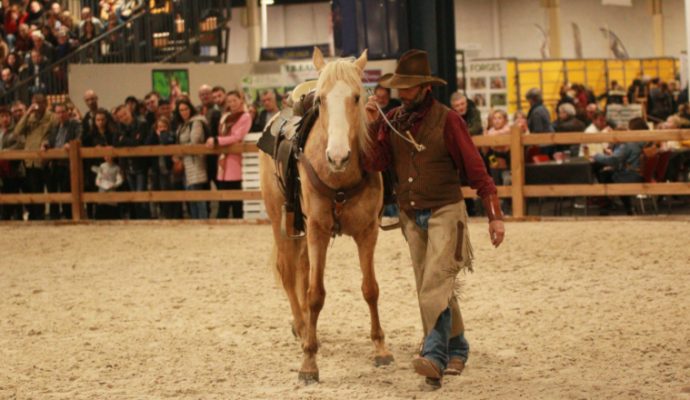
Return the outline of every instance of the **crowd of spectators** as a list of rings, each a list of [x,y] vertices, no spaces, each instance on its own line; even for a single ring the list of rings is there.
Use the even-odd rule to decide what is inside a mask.
[[[541,91],[535,88],[529,90],[525,95],[530,107],[526,115],[519,110],[513,117],[512,125],[517,125],[523,133],[601,133],[619,129],[637,130],[648,129],[677,129],[690,128],[690,107],[688,103],[688,89],[680,91],[677,81],[669,83],[656,79],[635,79],[627,91],[614,80],[607,92],[597,96],[588,88],[579,84],[566,84],[561,88],[559,100],[555,106],[555,119],[544,103]],[[660,151],[672,151],[690,147],[690,142],[665,142],[635,143],[592,143],[588,144],[535,146],[525,149],[526,163],[549,161],[561,162],[570,158],[578,157],[591,160],[596,180],[601,183],[626,183],[645,182],[644,160],[655,155]],[[485,123],[473,102],[464,95],[458,92],[452,95],[450,102],[453,109],[463,116],[471,135],[509,135],[510,131],[507,115],[504,110],[491,110]],[[487,167],[498,185],[509,185],[511,180],[510,173],[510,153],[508,148],[502,147],[482,148]],[[614,104],[622,105],[639,104],[640,115],[619,126],[607,116],[607,108]],[[663,179],[671,181],[687,179],[688,157],[675,157],[676,162],[669,165]],[[600,199],[603,214],[614,205],[609,199]],[[629,198],[622,198],[624,209],[630,215],[633,211]],[[472,205],[468,203],[468,210],[473,210]]]
[[[71,140],[80,139],[82,147],[132,147],[144,145],[202,144],[208,147],[229,146],[242,141],[253,126],[257,126],[259,115],[248,112],[257,107],[246,105],[243,93],[234,90],[226,92],[223,87],[203,85],[198,89],[198,103],[184,92],[172,102],[151,91],[141,100],[133,96],[127,97],[123,103],[110,110],[101,107],[97,94],[92,89],[85,92],[83,98],[87,111],[83,116],[71,102],[57,102],[49,106],[46,96],[40,93],[34,94],[28,107],[19,100],[8,106],[0,106],[0,150],[39,150],[68,148]],[[236,153],[218,156],[197,155],[92,159],[84,159],[84,191],[89,192],[141,191],[154,190],[209,190],[214,186],[218,189],[241,189],[242,175],[242,156]],[[69,164],[66,160],[34,160],[14,161],[0,160],[0,182],[2,194],[70,192]],[[87,205],[86,214],[89,219],[117,219],[184,218],[203,219],[211,217],[211,203],[203,201],[196,202],[132,203]],[[40,220],[46,217],[44,204],[25,205],[3,205],[1,211],[2,220],[21,219]],[[242,201],[220,201],[217,210],[216,218],[243,218]],[[51,204],[47,217],[54,220],[71,217],[71,204]],[[275,93],[268,90],[261,95],[264,106],[262,113],[277,109]]]
[[[94,10],[90,7],[83,7],[78,15],[74,15],[72,10],[63,9],[61,2],[53,0],[2,0],[0,4],[0,57],[1,69],[0,94],[1,104],[8,105],[18,99],[29,99],[34,93],[65,93],[67,75],[65,66],[58,66],[46,71],[46,67],[65,57],[77,49],[80,45],[88,42],[105,32],[125,22],[144,5],[143,0],[101,0],[98,5],[100,9]],[[87,62],[103,50],[99,48],[83,54],[82,62]],[[27,93],[19,93],[16,87],[21,82],[26,80],[37,75],[26,87],[20,87]],[[111,46],[122,45],[116,36],[109,41]]]

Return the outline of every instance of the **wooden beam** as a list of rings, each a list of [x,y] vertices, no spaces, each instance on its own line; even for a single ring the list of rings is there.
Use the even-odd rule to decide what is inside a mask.
[[[510,152],[511,156],[512,192],[512,207],[513,217],[518,218],[523,218],[526,212],[524,194],[523,189],[525,181],[524,150],[524,145],[522,141],[525,137],[518,126],[514,125],[511,129],[511,143]]]
[[[104,147],[82,148],[81,153],[81,158],[101,158],[107,155],[114,157],[143,157],[173,155],[195,155],[256,153],[258,149],[255,144],[245,143],[229,146],[209,148],[204,145],[190,145],[150,146],[126,147],[117,148],[108,146]]]
[[[41,159],[49,160],[54,159],[65,159],[69,158],[68,150],[62,149],[51,149],[43,151],[39,150],[35,151],[21,150],[4,150],[0,152],[0,160],[18,160]]]
[[[502,198],[508,198],[512,197],[512,186],[498,186],[497,188],[498,196]],[[475,190],[469,187],[462,187],[461,190],[464,198],[479,198]]]
[[[142,192],[120,192],[98,193],[83,193],[83,202],[88,203],[138,202],[175,202],[198,201],[221,201],[244,200],[262,200],[260,191],[225,190],[219,191],[208,191],[201,190],[197,191],[164,191]]]
[[[28,193],[26,194],[2,194],[0,197],[0,204],[34,204],[57,203],[67,203],[71,202],[72,198],[70,193],[52,193],[48,194],[40,193]]]
[[[526,185],[524,188],[524,193],[526,197],[565,197],[588,196],[612,196],[644,194],[651,195],[690,195],[690,182],[673,182],[669,183],[644,183],[622,184],[586,184],[564,185]]]
[[[659,130],[655,131],[615,131],[608,133],[587,134],[583,133],[561,133],[531,134],[523,136],[523,145],[540,145],[563,144],[588,143],[601,143],[606,142],[611,143],[634,142],[680,141],[690,139],[690,130]]]
[[[83,185],[83,176],[82,160],[80,154],[81,143],[80,140],[73,140],[69,142],[69,160],[70,180],[71,198],[72,220],[76,222],[80,221],[83,217],[83,205],[82,201]]]

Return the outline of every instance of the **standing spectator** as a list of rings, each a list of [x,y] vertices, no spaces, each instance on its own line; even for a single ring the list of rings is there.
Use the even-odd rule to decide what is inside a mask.
[[[172,190],[172,161],[170,156],[159,156],[154,158],[151,164],[151,182],[152,190],[157,191]],[[157,120],[153,130],[147,138],[146,145],[170,145],[175,144],[175,136],[170,128],[170,120],[164,116],[160,116]],[[158,204],[158,211],[157,216],[165,218],[181,218],[181,208],[179,203],[162,202]]]
[[[673,114],[674,106],[674,101],[667,83],[663,82],[650,90],[648,101],[648,117],[656,122],[664,122],[669,116]],[[658,84],[658,79],[656,81]]]
[[[101,108],[94,111],[90,111],[86,115],[95,122],[88,128],[89,124],[82,124],[82,147],[98,147],[113,146],[115,139],[118,135],[116,125],[110,114],[107,110]],[[96,177],[94,169],[99,166],[97,159],[86,159],[83,161],[84,167],[85,192],[94,192],[97,188],[95,183]],[[90,218],[95,218],[95,212],[96,208],[93,203],[87,203],[87,213]]]
[[[17,36],[20,23],[20,14],[19,9],[17,4],[12,4],[9,9],[5,11],[4,20],[4,28],[7,41],[10,48],[12,51],[14,48],[14,44]]]
[[[14,124],[16,125],[26,113],[27,109],[26,105],[21,101],[19,100],[15,100],[11,105],[10,111],[11,113]]]
[[[203,125],[205,121],[204,117],[197,114],[196,110],[189,100],[183,99],[178,101],[175,116],[180,122],[177,133],[178,143],[182,145],[196,144],[200,144],[204,143],[204,129]],[[185,178],[185,186],[186,190],[203,190],[208,180],[206,166],[206,161],[204,155],[185,155],[183,158]],[[206,202],[199,201],[189,203],[189,210],[191,218],[196,219],[208,219],[208,212]]]
[[[394,108],[398,107],[402,104],[399,100],[391,98],[391,89],[387,88],[377,85],[374,90],[374,94],[376,98],[377,103],[385,115]]]
[[[226,90],[221,86],[216,86],[212,88],[212,97],[216,108],[222,112],[224,109],[226,105],[225,98],[226,100]]]
[[[460,115],[467,125],[470,135],[475,136],[483,134],[483,129],[481,121],[481,115],[474,102],[470,100],[463,94],[459,92],[456,92],[452,94],[450,101],[452,109]]]
[[[16,38],[13,51],[23,55],[28,53],[31,49],[33,45],[31,35],[30,27],[27,24],[23,23],[19,25],[17,38]]]
[[[230,91],[227,95],[227,107],[229,110],[223,117],[221,121],[220,134],[216,137],[208,138],[206,143],[207,147],[212,148],[215,146],[229,146],[242,141],[249,131],[251,126],[251,117],[244,109],[244,105],[238,91]],[[217,185],[219,190],[242,190],[242,154],[224,154],[219,157],[218,166]],[[217,219],[224,219],[229,217],[241,219],[243,216],[242,201],[222,201],[219,204]]]
[[[23,65],[22,58],[15,52],[10,52],[3,63],[3,67],[11,70],[14,74],[18,75]]]
[[[81,126],[79,122],[71,119],[66,106],[64,103],[58,103],[53,108],[56,118],[56,124],[52,126],[48,138],[48,147],[55,149],[69,149],[69,141],[81,139]],[[49,164],[46,185],[49,193],[59,193],[70,192],[70,183],[69,160],[52,160]],[[57,220],[63,217],[68,219],[72,218],[71,207],[68,203],[50,203],[50,216],[52,220]]]
[[[117,132],[118,136],[115,141],[115,147],[133,147],[143,145],[146,139],[146,135],[143,124],[137,119],[133,117],[129,107],[125,106],[119,106],[116,110],[117,118],[119,123]],[[136,157],[123,160],[127,183],[131,191],[141,192],[147,190],[147,178],[148,162],[145,157]],[[131,209],[133,213],[132,218],[137,219],[146,219],[150,218],[150,211],[147,203],[135,203]]]
[[[95,169],[96,175],[96,179],[95,183],[101,193],[116,191],[124,182],[122,170],[118,165],[113,162],[113,158],[110,156],[106,156],[104,161],[99,167]],[[108,203],[97,204],[95,218],[100,220],[111,219],[119,219],[121,216],[118,204]]]
[[[25,140],[25,150],[37,150],[46,149],[48,144],[48,136],[51,130],[54,125],[53,114],[47,110],[47,100],[43,94],[34,94],[32,97],[32,103],[27,112],[18,122],[14,132],[17,140]],[[35,159],[25,160],[26,172],[26,176],[23,189],[23,193],[43,193],[45,188],[45,175],[43,161]],[[28,206],[30,220],[41,220],[45,218],[45,209],[44,204],[33,204]]]
[[[95,123],[95,113],[99,110],[98,101],[98,96],[93,90],[89,89],[84,94],[84,101],[88,109],[87,113],[83,116],[82,121],[82,132],[86,133],[90,132],[94,129]]]
[[[23,162],[19,160],[2,160],[0,163],[0,185],[2,194],[18,194],[22,185],[24,174]],[[0,106],[0,151],[5,150],[20,150],[24,148],[24,143],[21,138],[13,135],[14,125],[10,111],[7,106]],[[0,217],[3,220],[22,219],[22,209],[21,205],[11,204],[2,205],[2,211]]]
[[[530,105],[530,109],[527,116],[528,129],[532,133],[548,133],[553,132],[553,129],[549,112],[543,104],[542,94],[540,90],[536,88],[532,88],[527,92],[526,97]],[[548,145],[546,146],[540,146],[543,154],[550,156],[555,152],[555,146]]]
[[[263,109],[259,114],[258,121],[255,127],[254,131],[263,131],[267,124],[273,116],[279,112],[276,97],[276,93],[272,90],[268,90],[261,93],[261,101]]]
[[[44,10],[40,2],[35,0],[30,2],[27,11],[28,16],[26,20],[27,24],[37,26],[41,25],[41,22]]]
[[[219,132],[219,126],[222,113],[222,108],[218,107],[214,101],[214,93],[212,88],[208,85],[204,84],[199,88],[198,95],[201,104],[198,109],[200,115],[204,116],[208,125],[210,128],[210,136],[217,137]],[[206,160],[207,164],[207,175],[210,181],[215,181],[217,176],[218,156],[216,155],[209,155]],[[220,91],[215,92],[220,94]],[[209,138],[206,136],[205,140]]]
[[[2,96],[2,100],[3,104],[8,104],[14,101],[18,97],[18,93],[15,91],[13,91],[17,82],[17,76],[13,73],[11,69],[7,68],[3,68],[0,74],[1,81],[0,82],[0,93]]]

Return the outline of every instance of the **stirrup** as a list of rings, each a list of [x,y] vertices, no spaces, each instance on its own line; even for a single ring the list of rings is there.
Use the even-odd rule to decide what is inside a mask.
[[[294,228],[295,217],[295,213],[292,211],[287,211],[286,207],[284,204],[281,209],[281,234],[286,237],[293,239],[301,238],[305,236],[305,231],[299,231]]]
[[[396,229],[400,228],[401,224],[400,223],[399,217],[387,217],[385,216],[381,218],[379,225],[379,226],[383,231],[387,231]]]

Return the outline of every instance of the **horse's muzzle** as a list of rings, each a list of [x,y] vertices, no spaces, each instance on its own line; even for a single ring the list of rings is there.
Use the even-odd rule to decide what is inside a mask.
[[[327,150],[326,154],[328,162],[329,162],[331,169],[337,172],[340,171],[344,170],[348,163],[350,158],[351,152],[352,151],[348,151],[346,155],[343,157],[339,159],[335,158],[335,159],[331,157]]]

